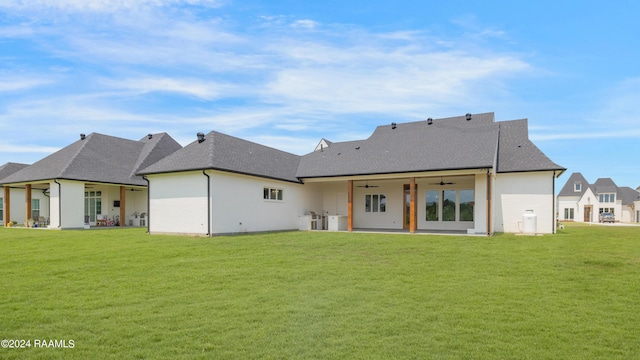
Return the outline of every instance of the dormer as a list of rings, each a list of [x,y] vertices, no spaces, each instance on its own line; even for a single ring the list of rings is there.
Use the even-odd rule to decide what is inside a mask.
[[[316,147],[314,151],[321,151],[326,148],[329,148],[332,143],[332,142],[327,140],[323,138],[324,139],[321,139],[319,143]]]
[[[574,192],[581,192],[582,190],[582,183],[580,182],[575,182],[574,185]]]

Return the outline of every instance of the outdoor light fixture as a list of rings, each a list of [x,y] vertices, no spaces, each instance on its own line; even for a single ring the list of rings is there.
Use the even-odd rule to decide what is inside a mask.
[[[200,132],[198,132],[197,135],[198,143],[203,143],[201,142],[205,141],[205,137],[204,133]]]

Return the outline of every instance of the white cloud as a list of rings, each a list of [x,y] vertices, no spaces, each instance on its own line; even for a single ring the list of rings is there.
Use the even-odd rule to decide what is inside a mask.
[[[530,134],[530,139],[533,141],[550,141],[573,140],[602,139],[631,138],[635,138],[640,137],[640,128],[628,129],[616,131],[603,131],[600,129],[587,132],[568,131],[544,134],[534,133]]]
[[[138,95],[153,92],[170,92],[195,97],[206,100],[212,100],[226,93],[228,95],[229,91],[235,87],[233,85],[219,84],[212,81],[206,81],[190,78],[149,77],[142,78],[133,78],[117,80],[109,79],[104,79],[100,82],[106,86],[119,90],[130,91]]]
[[[301,20],[297,20],[295,21],[290,25],[294,28],[298,28],[313,29],[319,26],[319,23],[313,20],[307,19],[303,19]]]
[[[15,145],[7,143],[0,143],[0,152],[9,153],[34,153],[49,154],[57,151],[60,149],[57,147],[45,146],[41,146],[33,144],[25,145]]]
[[[0,80],[0,92],[10,92],[26,90],[46,85],[51,83],[51,81],[43,79],[27,78],[23,78],[12,76],[8,78],[6,77]]]
[[[23,10],[35,10],[40,11],[46,9],[52,9],[70,12],[100,12],[111,13],[126,10],[134,10],[149,7],[161,7],[181,5],[188,5],[210,7],[220,7],[223,1],[215,0],[31,0],[27,1],[19,0],[6,0],[0,3],[0,8]]]

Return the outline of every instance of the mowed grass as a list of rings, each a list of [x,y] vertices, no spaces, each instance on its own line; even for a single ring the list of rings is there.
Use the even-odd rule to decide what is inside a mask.
[[[0,359],[46,358],[111,359],[135,358],[316,359],[388,359],[392,358],[477,359],[497,358],[530,359],[637,359],[640,349],[640,227],[568,226],[558,234],[539,237],[497,235],[491,238],[423,235],[295,232],[208,238],[148,235],[139,229],[75,231],[55,231],[0,228],[0,339],[74,340],[74,348],[0,349]]]

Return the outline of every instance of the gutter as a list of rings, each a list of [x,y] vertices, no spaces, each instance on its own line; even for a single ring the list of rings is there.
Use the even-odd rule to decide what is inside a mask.
[[[207,178],[207,232],[206,236],[211,237],[211,197],[210,180],[210,176],[206,173],[206,170],[202,170],[203,176],[204,174]]]
[[[147,233],[150,234],[150,182],[148,178],[144,175],[142,177],[147,183]]]
[[[58,183],[58,212],[59,210],[58,217],[58,227],[60,230],[61,226],[62,209],[61,202],[62,198],[61,193],[61,183],[58,182],[57,179],[54,179],[54,181],[57,185]]]

